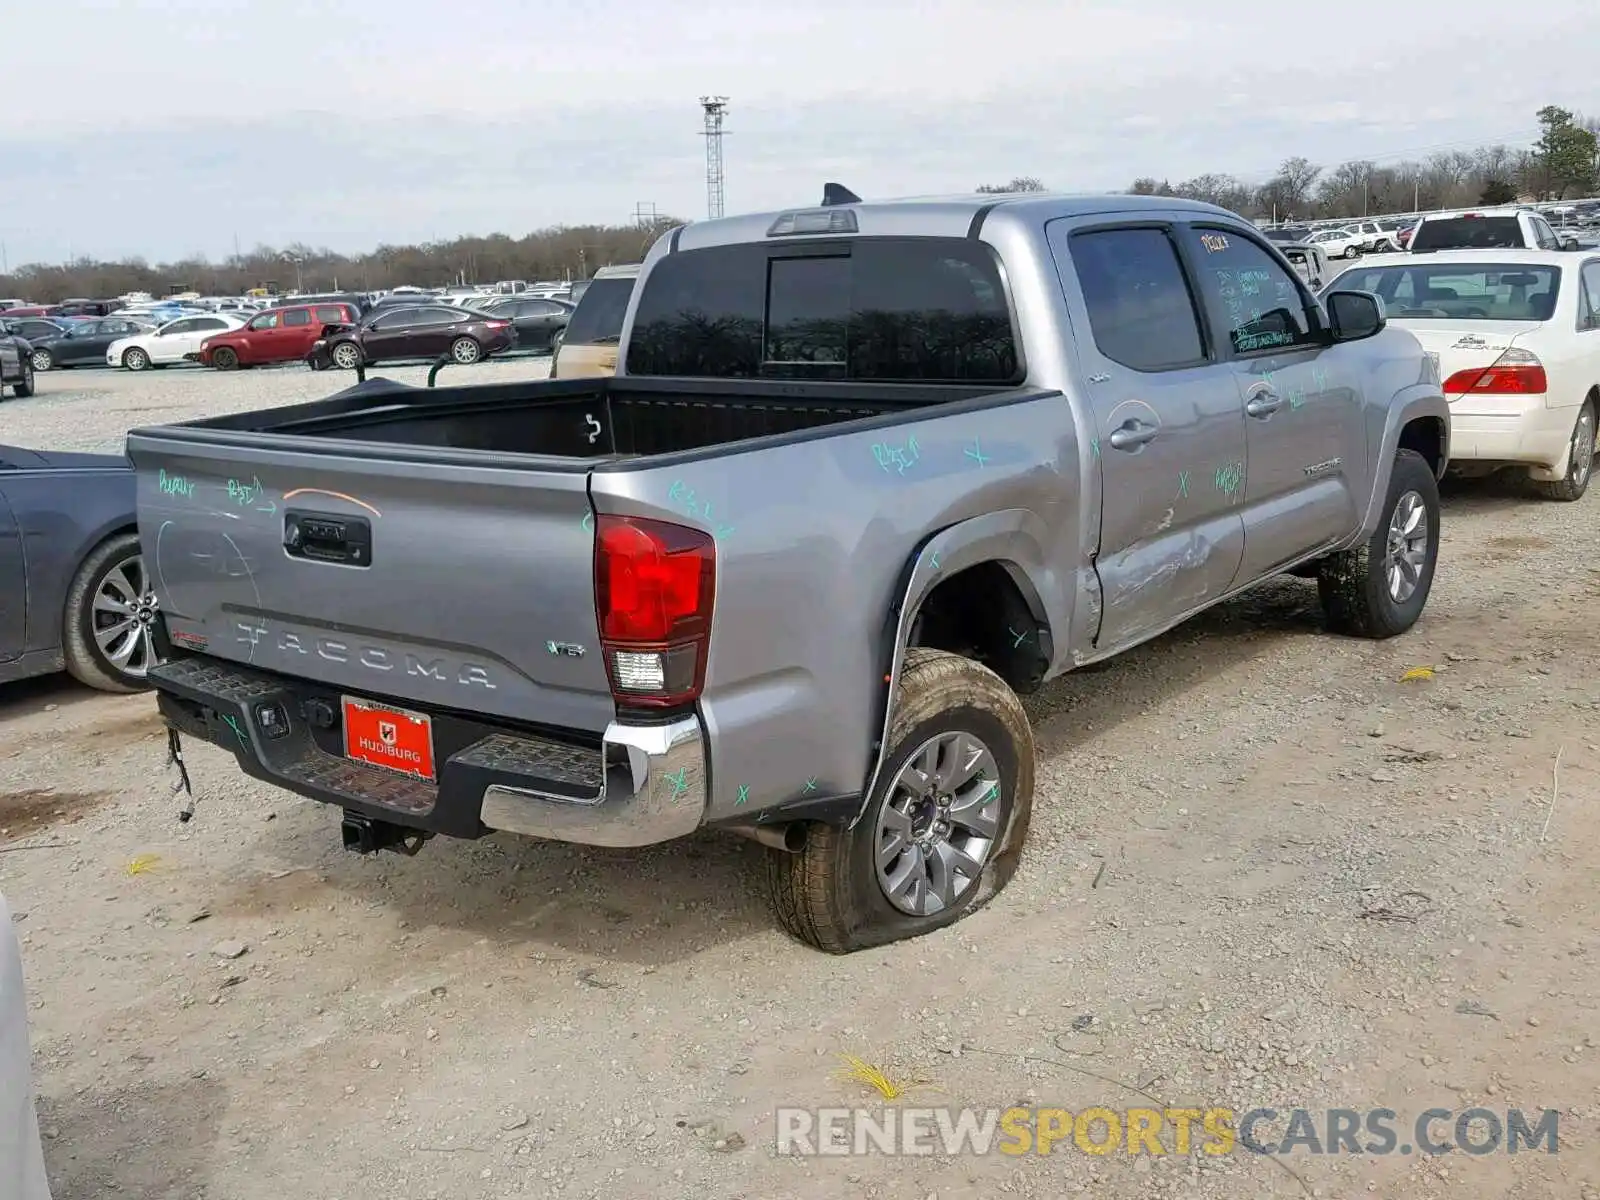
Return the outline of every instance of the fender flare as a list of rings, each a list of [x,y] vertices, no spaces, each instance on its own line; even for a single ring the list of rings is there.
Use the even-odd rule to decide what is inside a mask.
[[[1449,461],[1450,415],[1449,405],[1435,383],[1417,383],[1404,388],[1394,396],[1386,410],[1385,422],[1377,446],[1377,455],[1373,464],[1373,480],[1357,543],[1370,538],[1377,528],[1388,489],[1396,452],[1403,427],[1419,417],[1435,417],[1442,423],[1441,458],[1436,474],[1442,478]]]
[[[1038,624],[1041,650],[1049,661],[1055,660],[1051,629],[1067,630],[1067,613],[1050,614],[1042,600],[1044,593],[1027,570],[1030,564],[1041,570],[1048,561],[1047,525],[1034,513],[1015,507],[967,519],[928,536],[918,547],[901,572],[898,604],[888,613],[885,631],[888,640],[889,660],[885,666],[881,713],[873,762],[862,788],[860,806],[846,827],[853,830],[864,815],[888,754],[888,737],[894,697],[902,673],[909,632],[924,600],[937,584],[955,573],[988,562],[995,562],[1008,572]]]

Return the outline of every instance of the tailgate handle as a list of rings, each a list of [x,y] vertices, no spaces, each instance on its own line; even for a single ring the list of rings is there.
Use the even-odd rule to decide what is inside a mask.
[[[285,512],[283,546],[290,557],[365,568],[371,565],[371,526],[367,518],[293,510]]]

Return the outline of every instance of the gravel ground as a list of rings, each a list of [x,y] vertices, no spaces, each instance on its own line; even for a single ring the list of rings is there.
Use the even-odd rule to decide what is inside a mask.
[[[907,1197],[1393,1197],[1600,1198],[1600,937],[1596,607],[1600,578],[1589,554],[1600,493],[1572,506],[1535,502],[1501,486],[1450,488],[1441,565],[1429,609],[1412,635],[1377,645],[1321,634],[1312,585],[1284,580],[1105,666],[1066,677],[1030,701],[1042,757],[1031,842],[1018,878],[991,906],[944,934],[835,960],[779,935],[759,898],[760,846],[712,837],[630,854],[496,836],[477,843],[433,842],[417,859],[360,859],[339,850],[336,812],[245,779],[220,750],[189,748],[199,815],[181,826],[161,771],[165,747],[149,697],[108,698],[53,679],[0,689],[0,851],[0,881],[24,936],[46,1152],[60,1200],[120,1194],[148,1197]],[[1065,1141],[1050,1155],[807,1158],[774,1154],[776,1106],[883,1106],[875,1092],[836,1077],[844,1052],[918,1086],[900,1105],[1393,1108],[1402,1136],[1425,1108],[1560,1109],[1559,1155],[1085,1155]],[[89,372],[44,376],[38,398],[0,409],[0,440],[77,449],[113,445],[127,426],[321,396],[341,378],[293,369],[224,374],[177,368],[145,377]],[[473,367],[473,374],[543,373],[538,361]]]

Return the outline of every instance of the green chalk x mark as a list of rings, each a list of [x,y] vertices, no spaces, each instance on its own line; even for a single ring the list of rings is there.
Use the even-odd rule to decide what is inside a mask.
[[[248,739],[234,716],[230,715],[224,715],[223,720],[235,733],[239,739],[242,746],[248,750],[250,747]]]
[[[817,790],[818,784],[815,777],[811,777],[806,780],[803,790],[803,794],[808,794]]]
[[[748,786],[740,784],[738,788],[738,792],[736,802],[736,806],[743,805],[748,801]]]
[[[1179,472],[1178,497],[1183,498],[1189,496],[1189,488],[1190,472],[1186,470]]]
[[[1027,639],[1028,635],[1026,631],[1019,633],[1008,626],[1008,633],[1012,635],[1014,639],[1013,644],[1014,648],[1020,646]]]
[[[974,460],[980,467],[985,466],[989,459],[982,453],[980,441],[975,439],[972,447],[965,450],[966,456]]]
[[[686,767],[682,767],[677,772],[666,774],[664,778],[671,785],[673,790],[670,799],[676,800],[689,790],[686,778]]]

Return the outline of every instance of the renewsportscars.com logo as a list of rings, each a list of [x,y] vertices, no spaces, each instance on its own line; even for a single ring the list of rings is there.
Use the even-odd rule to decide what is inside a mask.
[[[1258,1155],[1439,1155],[1458,1151],[1475,1156],[1526,1150],[1559,1153],[1559,1113],[1545,1109],[1530,1117],[1519,1110],[1429,1108],[1407,1122],[1393,1109],[1311,1109],[1153,1108],[1112,1109],[1096,1106],[1076,1112],[1060,1108],[971,1109],[947,1107],[776,1109],[776,1152],[781,1155],[1024,1155],[1074,1151],[1094,1155],[1188,1155],[1193,1151],[1215,1157],[1245,1152]]]

